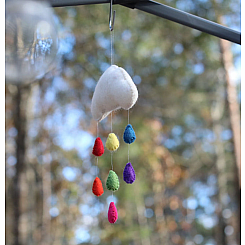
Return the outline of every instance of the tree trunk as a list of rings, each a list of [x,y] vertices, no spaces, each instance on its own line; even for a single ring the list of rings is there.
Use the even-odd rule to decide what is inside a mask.
[[[240,112],[239,105],[237,101],[237,94],[235,82],[232,78],[229,71],[234,70],[232,51],[231,53],[231,43],[225,40],[221,39],[220,40],[221,58],[225,71],[226,88],[227,94],[227,100],[229,108],[230,122],[233,135],[234,151],[235,152],[236,166],[238,175],[237,175],[239,183],[239,187],[241,187],[241,139],[240,118]]]
[[[216,228],[215,235],[216,243],[224,245],[227,244],[226,241],[224,231],[225,225],[222,213],[225,207],[224,208],[223,200],[227,193],[226,166],[225,154],[223,142],[220,138],[222,130],[221,120],[223,116],[225,103],[225,97],[224,99],[225,89],[223,83],[223,78],[222,74],[218,74],[218,77],[216,93],[216,101],[214,101],[211,110],[211,114],[213,125],[213,130],[215,134],[216,138],[215,142],[216,164],[217,173],[218,179],[218,195],[219,205],[216,211],[217,217],[218,215],[219,224]]]
[[[234,69],[233,61],[233,57],[231,49],[231,43],[225,40],[221,39],[220,40],[221,60],[223,64],[225,75],[226,84],[227,100],[228,105],[229,109],[229,116],[231,128],[233,135],[233,142],[235,157],[236,164],[234,166],[234,182],[236,187],[235,190],[235,197],[237,204],[237,218],[238,216],[237,224],[234,228],[234,232],[236,232],[236,239],[239,245],[240,243],[240,227],[241,219],[240,215],[241,189],[241,139],[240,116],[240,110],[239,105],[237,99],[237,93],[236,86],[235,82],[229,72]]]
[[[21,244],[20,239],[19,226],[20,226],[21,204],[20,199],[21,195],[20,186],[21,175],[25,165],[25,154],[26,146],[25,148],[26,128],[26,124],[25,111],[22,109],[26,107],[23,104],[24,100],[21,98],[23,98],[22,91],[20,87],[17,87],[17,92],[15,98],[15,106],[14,121],[14,125],[18,132],[16,140],[16,160],[15,171],[16,169],[15,175],[13,178],[13,188],[14,188],[13,192],[14,214],[13,218],[14,218],[13,226],[14,244],[15,245],[19,245]]]

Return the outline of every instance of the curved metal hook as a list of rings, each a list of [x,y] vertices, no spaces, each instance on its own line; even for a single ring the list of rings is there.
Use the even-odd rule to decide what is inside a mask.
[[[113,17],[112,14],[112,10],[113,0],[111,0],[110,3],[110,8],[109,23],[109,27],[110,31],[113,31],[114,28],[115,14],[116,11],[114,9],[113,13]]]

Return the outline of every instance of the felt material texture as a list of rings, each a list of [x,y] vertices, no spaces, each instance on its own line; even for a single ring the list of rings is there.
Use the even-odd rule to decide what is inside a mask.
[[[107,189],[111,191],[115,191],[119,189],[120,184],[119,183],[119,179],[116,173],[112,170],[110,170],[109,173],[106,183],[106,185]]]
[[[100,156],[103,155],[104,151],[104,147],[102,142],[99,136],[98,138],[96,138],[93,149],[92,153],[96,156]]]
[[[110,151],[116,151],[118,149],[119,145],[119,141],[117,137],[114,133],[110,133],[108,136],[106,143],[106,148]]]
[[[92,190],[93,194],[97,196],[101,196],[104,192],[101,180],[97,177],[96,177],[93,183]]]
[[[128,184],[132,184],[135,181],[136,177],[134,169],[131,163],[129,163],[131,162],[127,163],[124,169],[123,173],[123,177],[124,181]]]
[[[114,223],[116,222],[118,218],[118,214],[117,209],[114,203],[115,202],[111,202],[109,206],[108,213],[108,220],[110,223]]]
[[[123,138],[125,142],[125,143],[130,144],[134,142],[136,138],[136,135],[133,128],[131,124],[128,124],[125,129],[124,133]]]
[[[138,98],[138,91],[133,81],[127,72],[122,68],[115,65],[112,65],[103,73],[98,82],[95,89],[92,100],[91,108],[91,112],[93,117],[96,121],[100,121],[107,117],[112,111],[117,110],[121,108],[127,110],[134,106]]]

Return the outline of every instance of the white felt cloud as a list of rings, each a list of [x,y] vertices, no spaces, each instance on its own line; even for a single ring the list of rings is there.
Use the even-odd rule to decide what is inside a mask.
[[[101,121],[102,120],[109,115],[111,111],[116,110],[122,108],[126,110],[130,109],[136,102],[138,98],[138,91],[134,83],[128,73],[122,68],[115,65],[112,65],[103,73],[98,82],[95,89],[92,100],[91,110],[93,118],[97,121]]]

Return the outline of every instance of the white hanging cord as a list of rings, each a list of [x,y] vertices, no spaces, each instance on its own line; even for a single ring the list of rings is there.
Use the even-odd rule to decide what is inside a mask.
[[[113,0],[111,0],[110,3],[110,7],[109,22],[110,35],[111,45],[111,64],[112,66],[114,62],[113,57],[114,59],[114,52],[113,48],[114,40],[114,34],[113,29],[114,31],[115,14],[116,11],[114,10],[112,15],[112,10]]]
[[[111,154],[111,168],[113,172],[113,159],[112,161],[113,155],[112,157],[113,153],[112,151]],[[111,134],[112,132],[112,111],[111,113]],[[113,198],[113,190],[112,192],[112,198]],[[113,199],[112,199],[112,200],[113,200]]]
[[[98,130],[98,122],[97,120],[97,124],[96,133],[98,139],[98,133],[99,135]]]
[[[111,165],[113,171],[113,165],[112,156],[113,152],[111,152]],[[111,134],[112,132],[112,111],[111,113]]]
[[[128,144],[128,163],[129,161],[129,145],[131,144]],[[129,108],[128,110],[128,125],[129,123]]]
[[[98,162],[98,157],[96,157],[97,165],[97,169],[96,174],[97,178],[99,173]]]
[[[111,46],[110,55],[111,57],[110,56],[111,65],[115,64],[114,63],[114,33],[112,30],[110,33],[110,40]]]
[[[111,151],[111,167],[113,171],[113,166],[112,155],[113,153]]]
[[[129,123],[129,108],[128,110],[128,125]]]
[[[97,172],[96,170],[97,174],[96,176],[98,176],[99,172],[98,163],[98,157],[96,157],[97,167]],[[98,139],[98,135],[99,134],[98,130],[99,132],[98,127],[98,122],[97,120],[96,130],[96,134]]]
[[[113,57],[114,59],[114,52],[113,48],[114,40],[114,33],[113,33],[115,17],[115,11],[113,11],[113,17],[112,14],[112,8],[113,0],[111,0],[110,3],[110,8],[109,25],[110,32],[111,46],[111,64],[112,66],[114,62]],[[113,154],[111,151],[111,167],[113,171],[112,153]],[[112,111],[111,113],[111,134],[112,132]],[[113,190],[112,192],[112,199],[113,197]]]
[[[113,156],[113,152],[111,150],[111,168],[113,172],[113,159],[112,161]],[[111,134],[112,132],[112,111],[111,113]],[[113,190],[112,192],[112,202],[113,200]]]
[[[111,151],[111,166],[113,172],[113,166],[112,155],[113,153]],[[113,190],[112,192],[112,202],[113,200]]]
[[[112,161],[113,156],[113,152],[111,152],[111,167],[113,171],[113,159]],[[114,112],[111,112],[111,134],[112,132],[112,113]],[[112,192],[112,201],[113,199],[113,190]]]
[[[111,113],[111,134],[112,132],[112,111]]]
[[[129,161],[129,143],[128,145],[128,163]]]

